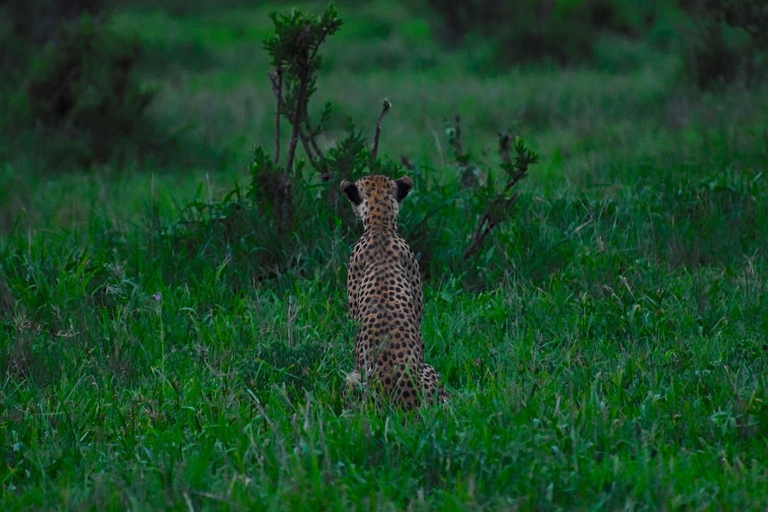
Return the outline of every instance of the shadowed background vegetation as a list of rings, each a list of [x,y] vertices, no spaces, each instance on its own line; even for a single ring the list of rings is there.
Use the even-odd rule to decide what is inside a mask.
[[[766,372],[768,317],[768,183],[768,92],[765,81],[766,3],[713,0],[646,3],[617,0],[338,3],[339,26],[322,45],[305,113],[309,122],[291,165],[287,165],[298,87],[284,86],[285,114],[276,135],[274,66],[291,67],[274,38],[295,6],[315,23],[326,4],[127,0],[7,1],[0,3],[0,413],[0,500],[7,508],[330,509],[761,508],[768,506]],[[401,208],[401,229],[419,258],[425,280],[427,358],[443,376],[453,395],[451,404],[410,415],[344,409],[344,373],[352,369],[353,325],[345,309],[345,264],[361,228],[337,192],[339,182],[371,171],[413,177],[416,186]],[[523,180],[506,190],[525,151],[536,151]],[[476,252],[466,255],[484,218],[494,226]],[[386,97],[390,103],[375,150],[374,132]]]

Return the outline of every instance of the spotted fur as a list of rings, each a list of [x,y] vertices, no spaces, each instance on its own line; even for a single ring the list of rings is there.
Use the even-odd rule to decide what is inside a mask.
[[[350,381],[370,382],[385,398],[407,409],[417,408],[423,402],[432,403],[436,396],[442,400],[448,399],[436,370],[424,362],[424,344],[420,330],[423,308],[423,295],[421,277],[416,259],[397,227],[397,217],[401,203],[413,187],[413,181],[407,177],[393,180],[385,176],[367,176],[353,183],[347,181],[341,182],[341,189],[349,199],[356,215],[362,220],[364,232],[356,246],[349,262],[347,289],[351,314],[360,325],[355,341],[356,372],[351,376]]]

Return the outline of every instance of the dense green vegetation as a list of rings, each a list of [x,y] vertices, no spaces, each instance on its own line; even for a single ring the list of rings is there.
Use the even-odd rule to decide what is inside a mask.
[[[153,139],[145,155],[135,147],[100,158],[64,162],[67,144],[28,122],[33,108],[18,89],[2,84],[0,105],[10,109],[0,124],[0,502],[8,510],[47,509],[451,509],[765,509],[768,504],[768,367],[768,117],[768,89],[754,76],[715,81],[702,90],[686,64],[690,49],[677,31],[688,22],[674,9],[661,12],[641,38],[608,32],[594,37],[590,61],[559,68],[547,63],[497,69],[494,50],[478,39],[446,52],[427,8],[381,2],[338,6],[344,24],[323,49],[313,117],[327,100],[333,108],[319,142],[325,150],[346,136],[347,116],[371,137],[383,97],[392,99],[378,151],[389,167],[407,155],[416,187],[401,207],[402,230],[419,256],[426,280],[424,333],[428,360],[443,376],[453,396],[450,404],[409,414],[344,409],[344,373],[352,369],[353,325],[345,308],[345,264],[360,228],[346,208],[319,207],[339,185],[307,173],[294,198],[301,223],[282,241],[248,205],[254,144],[272,149],[275,121],[269,59],[261,42],[271,34],[270,8],[238,3],[168,2],[165,7],[125,1],[113,4],[104,27],[144,48],[136,66],[142,89],[154,95],[144,111]],[[514,216],[499,225],[474,257],[463,258],[493,184],[504,184],[496,137],[501,130],[520,136],[542,156],[519,187]],[[455,114],[461,114],[462,152],[451,145]],[[319,14],[324,5],[306,2],[299,7]],[[481,187],[465,187],[468,170]]]

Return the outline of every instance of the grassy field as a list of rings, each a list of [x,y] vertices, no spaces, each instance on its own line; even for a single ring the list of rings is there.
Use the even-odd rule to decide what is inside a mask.
[[[236,182],[246,183],[254,143],[272,148],[274,103],[261,41],[270,33],[269,7],[149,8],[140,3],[116,8],[109,23],[117,32],[136,36],[146,48],[140,77],[157,92],[149,114],[192,153],[55,173],[33,151],[4,149],[0,172],[0,502],[6,510],[61,509],[295,510],[550,509],[641,510],[766,509],[768,505],[768,245],[768,88],[734,85],[702,93],[686,83],[673,30],[661,23],[648,41],[603,40],[594,65],[564,69],[543,66],[494,71],[482,43],[446,53],[423,15],[384,1],[338,7],[346,25],[326,46],[317,96],[337,108],[322,144],[341,138],[347,115],[372,133],[382,97],[394,103],[384,125],[381,152],[416,161],[415,189],[402,206],[402,228],[418,253],[426,276],[424,333],[428,360],[443,376],[452,395],[451,403],[410,414],[344,410],[344,374],[353,368],[353,324],[345,307],[345,265],[360,226],[340,227],[328,218],[330,242],[296,258],[296,271],[265,281],[227,253],[180,251],[168,239],[189,200],[219,200]],[[505,129],[521,135],[543,156],[521,187],[516,217],[498,229],[471,263],[460,261],[475,224],[464,201],[446,199],[436,214],[428,215],[443,192],[456,190],[461,170],[454,162],[444,130],[461,114],[466,146],[483,172],[497,166],[496,133]],[[321,3],[299,5],[318,13]]]

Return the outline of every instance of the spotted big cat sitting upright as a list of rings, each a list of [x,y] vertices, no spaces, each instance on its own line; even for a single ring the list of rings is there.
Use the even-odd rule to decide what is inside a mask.
[[[417,261],[405,240],[398,231],[397,219],[401,203],[413,188],[413,181],[406,176],[395,181],[385,176],[366,176],[355,182],[343,181],[340,187],[351,203],[356,216],[362,220],[364,232],[355,247],[349,262],[347,288],[350,312],[359,325],[355,340],[356,371],[347,377],[350,384],[360,382],[369,387],[381,398],[407,409],[417,409],[421,404],[447,400],[448,396],[436,371],[424,361],[424,343],[420,329],[423,307],[423,295],[421,278]]]

